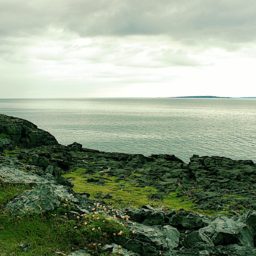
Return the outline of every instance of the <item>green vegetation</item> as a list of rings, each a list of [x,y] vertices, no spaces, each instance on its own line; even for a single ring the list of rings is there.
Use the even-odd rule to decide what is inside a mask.
[[[55,217],[46,218],[41,216],[20,218],[13,218],[3,211],[3,206],[10,200],[25,190],[29,188],[29,186],[0,183],[0,246],[1,256],[18,255],[51,255],[58,250],[63,250],[67,251],[71,249],[74,241],[70,241],[69,233],[73,232],[72,225],[73,223],[68,222]]]
[[[117,182],[117,178],[103,174],[105,175],[95,174],[87,174],[84,169],[78,169],[74,171],[64,175],[65,178],[71,178],[73,182],[74,186],[74,191],[78,193],[89,193],[92,199],[98,199],[100,198],[112,205],[118,207],[125,207],[129,206],[134,207],[138,207],[149,203],[148,197],[152,194],[157,192],[155,188],[151,187],[147,187],[141,188],[123,180]],[[108,199],[105,198],[108,194],[112,197]],[[103,181],[105,182],[101,184],[97,184],[98,179],[99,182]],[[96,181],[94,182],[88,182],[88,179]]]
[[[226,203],[224,203],[224,207],[223,211],[225,215],[230,215],[232,211],[233,212],[241,212],[246,211],[247,203],[248,202],[247,199],[249,199],[245,196],[237,194],[226,194],[222,196],[222,200]]]
[[[3,151],[3,155],[7,157],[17,156],[19,154],[20,150],[17,146],[15,149],[11,150],[7,150],[7,149]]]
[[[8,135],[4,133],[0,133],[0,139],[8,139],[10,137]]]
[[[30,256],[61,255],[65,255],[79,248],[87,247],[96,251],[102,244],[114,241],[115,236],[128,236],[129,234],[128,229],[122,223],[115,219],[102,214],[96,213],[69,218],[65,214],[55,213],[41,215],[29,216],[20,218],[11,217],[8,213],[4,212],[3,207],[7,202],[25,190],[29,188],[29,186],[0,183],[0,256],[17,256]],[[101,255],[99,251],[97,255]]]
[[[107,216],[101,213],[92,213],[94,214],[89,214],[84,216],[82,220],[83,220],[81,229],[83,234],[86,234],[86,238],[89,243],[88,246],[92,248],[90,249],[96,250],[103,244],[105,244],[109,242],[113,242],[115,239],[115,237],[129,237],[130,235],[129,229],[124,224],[113,217]]]
[[[237,194],[226,194],[222,196],[223,199],[232,200],[244,200],[247,198],[245,196]]]
[[[173,192],[171,193],[163,199],[163,205],[170,208],[175,209],[181,209],[181,208],[185,210],[190,211],[196,208],[195,207],[195,206],[191,200],[189,200],[189,198],[184,196],[180,197],[178,196],[176,192]]]
[[[39,216],[29,217],[25,217],[21,219],[14,219],[4,214],[0,214],[0,246],[2,255],[24,255],[28,256],[41,255],[55,255],[56,252],[70,252],[73,247],[82,243],[83,243],[83,237],[79,231],[74,228],[76,222],[57,217],[45,217]]]
[[[119,180],[115,177],[104,174],[91,174],[87,173],[85,169],[79,168],[63,175],[67,178],[71,179],[74,186],[74,191],[78,193],[89,193],[92,199],[101,199],[105,202],[117,208],[128,207],[132,207],[134,208],[149,204],[155,207],[164,207],[178,210],[181,209],[189,210],[193,210],[195,207],[189,198],[184,196],[178,196],[176,192],[171,193],[161,199],[151,199],[152,195],[156,195],[158,192],[156,188],[148,186],[144,187],[140,187],[132,180]]]
[[[0,208],[1,210],[1,206],[5,204],[10,200],[16,196],[20,194],[25,190],[29,188],[29,186],[27,185],[18,185],[2,183],[0,180]]]
[[[26,217],[16,219],[1,213],[0,216],[0,246],[1,256],[19,255],[30,256],[57,255],[66,254],[76,249],[81,248],[86,246],[94,251],[99,249],[103,243],[110,243],[114,241],[115,236],[128,236],[129,234],[128,229],[122,224],[115,219],[98,214],[90,214],[80,218],[79,220],[76,219],[72,220],[68,219],[64,216],[58,216],[54,215]]]

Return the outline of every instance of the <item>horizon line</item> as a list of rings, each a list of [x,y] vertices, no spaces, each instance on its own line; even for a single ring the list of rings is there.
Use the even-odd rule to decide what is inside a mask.
[[[206,95],[186,95],[182,96],[169,96],[149,97],[145,97],[141,96],[137,97],[136,96],[130,97],[6,97],[0,98],[0,100],[67,100],[72,99],[70,100],[77,99],[125,99],[183,99],[195,98],[198,99],[222,99],[220,98],[227,99],[232,99],[251,98],[256,98],[256,96],[224,96]]]

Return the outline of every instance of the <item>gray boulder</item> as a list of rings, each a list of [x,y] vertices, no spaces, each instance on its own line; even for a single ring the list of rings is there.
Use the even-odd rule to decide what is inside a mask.
[[[169,221],[169,223],[170,225],[179,229],[193,230],[201,228],[208,225],[209,220],[205,217],[205,216],[182,210],[181,210],[179,211],[178,211],[174,214],[170,214]]]
[[[222,218],[217,218],[206,227],[202,228],[197,231],[192,232],[185,238],[184,245],[188,248],[198,247],[199,248],[218,246],[218,245],[225,246],[236,244],[243,246],[253,247],[254,245],[253,239],[253,235],[251,231],[246,224],[240,221],[225,217],[220,217]]]
[[[137,256],[139,255],[135,253],[127,250],[122,247],[122,246],[115,244],[108,244],[103,247],[103,251],[111,253],[115,255],[126,256]]]
[[[243,217],[242,218],[248,226],[249,227],[251,228],[253,233],[254,233],[255,236],[256,234],[256,211],[251,211],[249,212]]]
[[[27,191],[15,198],[6,205],[6,210],[10,212],[11,214],[19,216],[23,215],[40,214],[49,211],[51,211],[63,205],[64,206],[70,204],[76,203],[77,199],[71,194],[66,190],[66,188],[60,185],[48,184],[40,184],[31,190]]]
[[[148,206],[143,206],[142,208],[136,209],[127,209],[126,213],[130,216],[132,220],[142,224],[151,226],[158,225],[164,225],[165,223],[165,212],[160,209],[156,209],[152,207]]]
[[[170,226],[159,227],[149,226],[138,224],[133,223],[131,226],[131,231],[133,235],[133,238],[127,241],[123,241],[123,246],[127,249],[136,253],[140,255],[159,255],[160,252],[169,251],[174,248],[178,247],[180,234],[177,229]]]

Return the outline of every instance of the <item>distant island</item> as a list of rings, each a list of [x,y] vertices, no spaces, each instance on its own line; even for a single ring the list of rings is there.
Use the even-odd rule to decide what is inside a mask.
[[[223,98],[233,98],[231,97],[227,97],[213,96],[209,96],[205,95],[207,96],[185,96],[171,97],[172,98],[189,98],[194,99],[192,98],[199,99],[208,99]]]
[[[201,96],[184,96],[168,97],[171,98],[186,99],[255,99],[256,97],[229,97],[214,96],[208,95],[205,95]]]

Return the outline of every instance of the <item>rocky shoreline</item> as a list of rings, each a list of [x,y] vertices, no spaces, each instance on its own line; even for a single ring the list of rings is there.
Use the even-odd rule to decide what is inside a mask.
[[[74,256],[91,255],[164,255],[169,256],[252,255],[256,255],[256,164],[249,160],[234,160],[222,157],[192,156],[188,165],[173,155],[153,155],[149,157],[137,154],[110,153],[87,149],[76,143],[66,146],[60,145],[52,135],[26,120],[0,115],[0,251],[0,255],[70,255]],[[44,219],[46,228],[51,224],[49,229],[57,223],[56,234],[51,234],[60,238],[50,249],[38,245],[45,237],[38,238],[36,233],[31,232],[31,240],[25,235],[18,236],[17,227],[25,223],[34,223],[35,218]],[[8,227],[15,222],[14,229],[7,233]],[[37,238],[37,245],[32,243],[33,237]],[[62,236],[57,234],[65,226]],[[23,227],[23,233],[30,232]],[[66,239],[65,245],[61,243]]]

